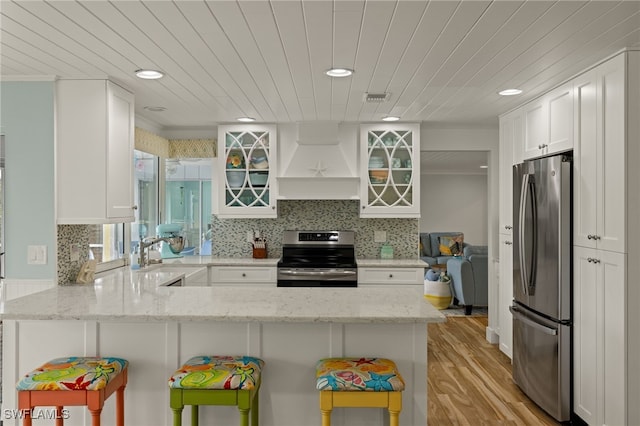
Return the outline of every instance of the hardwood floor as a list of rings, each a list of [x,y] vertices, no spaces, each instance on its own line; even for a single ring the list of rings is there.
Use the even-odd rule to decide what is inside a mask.
[[[486,317],[449,317],[447,322],[439,324],[428,324],[428,426],[457,425],[560,425],[528,399],[512,381],[510,359],[495,346],[485,340]]]

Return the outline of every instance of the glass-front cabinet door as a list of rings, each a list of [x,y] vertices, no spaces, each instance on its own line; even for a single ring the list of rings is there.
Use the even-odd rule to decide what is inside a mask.
[[[213,187],[219,192],[213,196],[217,201],[214,206],[214,211],[218,216],[239,218],[260,217],[276,217],[276,158],[276,127],[269,125],[229,125],[219,127],[218,135],[217,182]]]
[[[361,125],[361,161],[360,168],[362,172],[361,179],[361,217],[420,217],[420,174],[419,170],[420,134],[419,124],[388,124]]]

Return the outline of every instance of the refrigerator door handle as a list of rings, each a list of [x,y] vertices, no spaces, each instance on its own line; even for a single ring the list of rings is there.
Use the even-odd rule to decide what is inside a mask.
[[[519,311],[518,307],[510,306],[509,309],[513,315],[515,319],[522,322],[543,333],[554,336],[558,335],[558,330],[553,328],[548,327],[533,320],[527,317]]]
[[[519,205],[518,230],[519,228],[519,258],[522,289],[524,294],[527,295],[528,279],[528,274],[526,269],[525,252],[524,226],[525,222],[525,209],[528,184],[530,175],[528,174],[524,174],[521,186]]]
[[[535,194],[535,182],[531,174],[528,173],[523,176],[520,201],[519,216],[519,247],[520,257],[519,255],[522,286],[525,295],[533,295],[535,291],[535,266],[537,262],[537,214]],[[526,250],[526,240],[525,236],[526,232],[526,223],[525,216],[529,198],[531,209],[531,253],[528,257]]]

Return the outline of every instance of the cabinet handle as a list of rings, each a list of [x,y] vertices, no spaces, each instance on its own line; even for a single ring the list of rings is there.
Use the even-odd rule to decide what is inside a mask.
[[[513,227],[509,225],[505,225],[504,228],[507,230],[511,230],[512,228]]]
[[[588,240],[594,239],[594,235],[588,234],[587,239],[588,237]]]
[[[596,263],[600,263],[600,260],[598,259],[594,259],[596,258],[592,259],[593,263],[598,264]]]
[[[363,204],[362,209],[365,209],[365,206]]]
[[[242,277],[246,277],[246,273],[242,273]]]
[[[600,260],[595,258],[588,257],[587,260],[589,263],[593,263],[595,264],[600,263]]]
[[[514,244],[510,241],[504,241],[504,244],[507,245],[511,245]]]
[[[389,278],[393,278],[393,274],[389,274]]]
[[[539,150],[540,149],[543,149],[547,147],[547,144],[542,144],[538,145]]]
[[[602,238],[598,235],[593,235],[593,239],[595,240],[599,240]]]
[[[133,210],[137,210],[139,208],[137,207],[139,206],[135,205],[131,207]]]

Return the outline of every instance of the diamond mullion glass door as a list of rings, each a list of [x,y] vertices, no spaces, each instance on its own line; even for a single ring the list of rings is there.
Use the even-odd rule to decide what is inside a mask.
[[[362,126],[362,138],[367,148],[362,159],[366,165],[366,174],[362,176],[365,191],[361,194],[362,217],[419,217],[419,209],[417,191],[419,165],[414,162],[415,153],[419,146],[419,125],[414,124],[400,125],[392,125],[383,124]]]
[[[224,207],[222,214],[231,217],[276,217],[275,205],[272,201],[271,194],[274,182],[273,178],[275,149],[275,128],[271,126],[230,126],[222,126],[220,136],[224,141],[224,157],[221,161],[224,167],[223,180],[224,195],[221,200]]]
[[[368,148],[369,156],[369,195],[368,202],[370,206],[384,206],[388,207],[399,206],[412,206],[413,185],[412,158],[412,140],[410,131],[390,131],[371,131],[368,138],[369,144]]]

